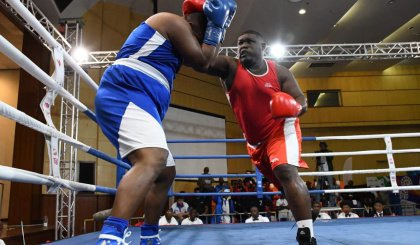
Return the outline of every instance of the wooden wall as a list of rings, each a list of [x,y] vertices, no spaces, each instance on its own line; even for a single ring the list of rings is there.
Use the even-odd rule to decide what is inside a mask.
[[[0,164],[2,165],[11,167],[13,162],[13,153],[15,130],[16,125],[15,121],[8,119],[4,117],[0,117]],[[1,101],[15,108],[16,108],[17,104],[19,82],[20,70],[0,70],[0,101]],[[0,215],[0,218],[4,219],[8,218],[9,203],[10,195],[10,181],[6,181],[0,180],[0,183],[4,185],[4,192],[2,193],[3,197],[2,207]]]
[[[309,90],[320,90],[337,89],[341,91],[343,106],[331,108],[311,108],[301,119],[303,136],[347,135],[410,132],[419,132],[420,110],[420,66],[395,66],[382,72],[348,72],[338,73],[329,78],[297,79],[304,93]],[[221,115],[226,119],[226,138],[242,138],[242,134],[221,87],[218,78],[197,73],[188,68],[182,68],[175,81],[172,96],[172,104]],[[87,21],[83,33],[85,46],[92,51],[118,50],[132,30],[148,17],[131,13],[128,8],[105,1],[100,1],[82,17]],[[79,140],[112,156],[116,156],[116,150],[103,135],[97,125],[85,116],[80,113],[79,130]],[[45,210],[34,213],[29,213],[24,217],[17,215],[19,211],[26,209],[32,212],[37,201],[33,197],[29,203],[33,206],[21,206],[18,202],[22,199],[21,195],[39,196],[40,192],[37,187],[25,184],[13,191],[10,200],[14,207],[9,213],[9,219],[14,216],[13,223],[19,222],[24,218],[25,222],[35,222],[43,217]],[[43,136],[27,131],[32,138],[32,149],[14,152],[14,162],[22,163],[24,158],[33,163],[39,161],[39,153],[45,153],[40,163],[30,165],[31,171],[38,171],[44,159],[44,173],[48,174],[47,154],[43,147]],[[96,184],[115,188],[115,166],[79,151],[78,161],[97,161]],[[329,141],[329,148],[336,152],[375,149],[385,149],[384,143],[380,140],[366,141]],[[78,196],[76,210],[87,211],[78,218],[78,226],[81,219],[91,216],[96,209],[102,208],[98,203],[99,198],[111,198],[105,194],[94,198]],[[353,169],[386,168],[381,161],[386,156],[361,156],[353,158]],[[254,168],[249,159],[228,159],[228,173],[241,173]],[[400,154],[395,156],[397,167],[419,166],[420,160],[418,154]],[[82,82],[80,93],[81,101],[93,111],[95,91]],[[395,139],[393,147],[398,149],[419,147],[419,138]],[[227,154],[246,154],[245,143],[236,143],[227,145]],[[312,152],[319,149],[316,142],[303,142],[303,152]],[[91,69],[87,72],[98,84],[104,69]],[[346,157],[335,157],[334,162],[336,170],[341,170]],[[59,105],[53,108],[53,118],[58,126]],[[32,101],[26,95],[18,98],[27,106],[31,106]],[[363,184],[366,177],[354,175],[355,184]],[[310,169],[301,171],[313,171],[314,163],[312,159],[305,159],[310,165]],[[42,93],[42,87],[31,88],[31,93]],[[35,113],[38,103],[29,108]],[[34,52],[33,44],[25,48]],[[40,144],[36,144],[34,140],[39,140]],[[113,202],[108,200],[106,206]],[[22,147],[15,143],[15,147]]]

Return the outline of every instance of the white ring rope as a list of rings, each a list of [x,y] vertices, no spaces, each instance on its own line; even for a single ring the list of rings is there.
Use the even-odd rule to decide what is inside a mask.
[[[326,193],[343,193],[362,192],[370,192],[381,191],[406,190],[420,190],[420,185],[414,185],[412,186],[405,186],[389,187],[385,187],[367,188],[363,188],[343,189],[330,189],[322,190]]]
[[[86,152],[91,148],[91,147],[77,141],[53,128],[46,125],[31,117],[20,111],[1,101],[0,102],[0,114],[23,125],[33,129],[51,137],[56,137],[65,142]]]
[[[103,187],[71,181],[51,176],[44,175],[33,172],[15,168],[0,165],[0,179],[5,180],[24,183],[35,184],[39,184],[49,186],[53,186],[57,185],[60,187],[69,189],[75,191],[94,191],[107,190],[108,193],[113,191],[115,189]]]
[[[399,133],[397,134],[382,134],[366,135],[362,135],[342,136],[328,136],[316,137],[316,140],[321,140],[319,141],[328,140],[343,140],[362,139],[375,139],[389,137],[393,138],[412,137],[420,137],[420,133]]]
[[[420,171],[420,167],[408,167],[404,168],[397,168],[390,170],[392,169],[376,169],[360,170],[356,170],[336,171],[314,172],[300,172],[299,175],[302,176],[326,176],[335,175],[356,174],[369,174],[378,173],[399,172],[403,172],[408,171],[406,172],[413,171]]]
[[[59,94],[68,100],[77,108],[83,112],[89,109],[88,108],[62,87],[59,84],[36,65],[28,58],[16,48],[1,35],[0,36],[0,52],[4,53],[7,56],[26,71],[45,85],[50,88],[54,90]]]
[[[327,156],[343,156],[362,155],[378,155],[390,153],[419,153],[420,149],[403,149],[401,150],[390,150],[392,151],[384,150],[370,150],[364,151],[344,152],[340,152],[320,153],[303,153],[302,152],[301,157],[308,157]]]
[[[20,1],[16,0],[6,0],[16,11],[22,18],[26,20],[31,27],[46,41],[51,49],[55,47],[59,47],[63,48],[50,34]],[[80,75],[83,80],[91,87],[96,91],[98,90],[98,86],[89,76],[77,63],[67,52],[63,52],[64,60],[74,69],[76,73]]]

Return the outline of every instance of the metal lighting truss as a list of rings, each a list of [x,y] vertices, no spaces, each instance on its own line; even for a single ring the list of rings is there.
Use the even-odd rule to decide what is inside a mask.
[[[63,20],[62,25],[65,25],[65,36],[62,35],[39,9],[32,0],[19,0],[48,32],[63,48],[66,53],[70,52],[72,45],[77,47],[81,44],[82,38],[82,25],[85,23],[80,19],[75,19]],[[58,188],[56,196],[55,240],[62,239],[74,236],[75,206],[75,191],[63,188]],[[67,99],[61,98],[60,126],[60,132],[61,132],[77,140],[78,136],[78,111]],[[75,175],[76,171],[77,153],[77,148],[60,141],[59,149],[60,155],[60,175],[62,179],[73,181],[77,180]],[[66,65],[65,69],[64,88],[77,99],[79,98],[80,81],[80,77],[76,72]],[[4,0],[0,0],[0,4],[4,5],[8,11],[15,15],[17,19],[43,43],[48,49],[52,51],[54,47],[51,47],[43,37],[23,18],[19,14],[13,7]]]
[[[277,62],[328,62],[342,61],[365,60],[378,60],[401,59],[411,59],[420,58],[420,42],[404,42],[400,43],[370,43],[348,44],[327,44],[305,45],[288,45],[283,47],[284,49],[283,53],[279,56],[274,56],[268,53],[264,54],[264,58],[276,61]],[[103,68],[112,64],[118,52],[119,51],[102,51],[98,52],[90,52],[87,61],[80,63],[83,67],[90,68]],[[238,57],[238,47],[221,47],[218,54],[234,57]],[[270,51],[271,46],[268,46],[266,51]]]
[[[57,192],[56,205],[56,240],[72,237],[74,236],[75,228],[75,198],[76,191],[65,188],[59,188]],[[78,139],[78,130],[79,110],[62,96],[61,101],[60,132],[65,134],[76,140]],[[78,181],[76,176],[77,158],[77,148],[60,140],[60,174],[62,179],[73,181]],[[74,47],[81,46],[82,40],[82,28],[85,22],[81,19],[69,20],[64,21],[65,29],[65,39]],[[65,78],[63,86],[65,89],[77,99],[79,99],[80,81],[80,75],[66,65],[65,70]]]
[[[54,26],[41,11],[35,4],[32,0],[19,0],[33,15],[50,34],[63,48],[67,52],[71,49],[71,45],[69,43]],[[0,3],[4,5],[10,12],[14,14],[23,25],[30,31],[35,34],[35,36],[39,38],[46,47],[51,50],[51,48],[41,36],[36,33],[36,32],[27,21],[22,18],[5,0],[0,0]]]

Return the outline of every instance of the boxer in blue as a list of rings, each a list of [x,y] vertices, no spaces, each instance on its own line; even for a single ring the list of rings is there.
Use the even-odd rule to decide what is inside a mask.
[[[106,70],[102,78],[95,100],[95,107],[98,123],[105,135],[118,150],[121,157],[133,166],[120,181],[110,217],[105,221],[97,245],[111,245],[129,244],[124,240],[131,234],[127,231],[128,221],[141,203],[145,201],[145,221],[141,229],[141,244],[155,245],[161,244],[158,232],[158,222],[170,187],[175,176],[174,161],[169,151],[161,123],[169,106],[174,77],[183,64],[201,72],[206,72],[210,64],[217,55],[220,42],[222,41],[226,30],[233,18],[236,10],[236,3],[231,0],[186,0],[183,4],[184,17],[168,13],[159,13],[150,17],[132,32],[119,52],[113,65]]]

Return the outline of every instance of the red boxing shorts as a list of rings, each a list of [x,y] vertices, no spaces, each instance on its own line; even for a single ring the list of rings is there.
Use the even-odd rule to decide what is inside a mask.
[[[248,144],[247,149],[252,161],[263,175],[278,188],[281,188],[281,184],[273,173],[274,168],[281,164],[289,164],[298,167],[308,168],[308,166],[305,162],[301,160],[301,144],[302,140],[301,131],[298,118],[286,118],[272,133],[263,143],[255,147]]]

